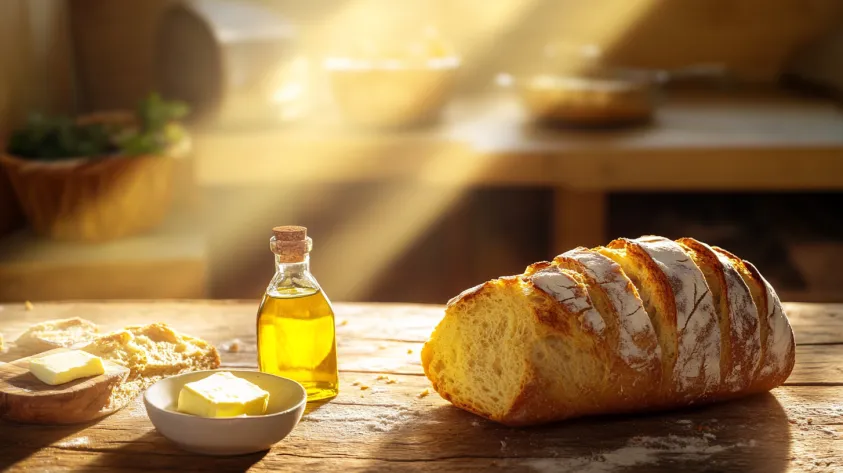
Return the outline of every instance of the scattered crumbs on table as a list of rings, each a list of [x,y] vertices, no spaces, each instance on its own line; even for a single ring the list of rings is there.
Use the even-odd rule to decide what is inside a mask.
[[[344,319],[339,322],[339,326],[344,326],[348,325],[348,320],[346,319]]]
[[[693,423],[691,422],[693,421],[686,419],[681,419],[676,421],[677,424],[681,424],[685,425]]]
[[[395,384],[399,381],[393,378],[389,378],[386,380],[386,384]]]
[[[363,384],[363,383],[360,379],[356,380],[352,383],[352,386],[359,386]]]
[[[423,398],[429,395],[430,393],[430,389],[428,388],[426,388],[418,394],[419,399],[420,398]]]
[[[366,390],[370,388],[370,386],[363,384],[362,384],[358,387],[360,387],[360,390]]]
[[[26,311],[32,311],[34,308],[33,304],[28,300],[26,302],[25,300],[24,306]]]
[[[384,374],[381,374],[376,377],[376,380],[385,380],[389,379],[389,376]]]
[[[383,344],[380,344],[376,347],[380,350],[383,350],[388,348],[387,345]]]
[[[407,354],[411,354],[413,353],[413,349],[411,348],[407,350]],[[2,307],[0,307],[0,310],[2,310]]]
[[[814,424],[813,423],[813,419],[811,418],[807,418],[807,423],[810,425]]]
[[[243,350],[244,346],[243,342],[239,339],[234,339],[228,342],[224,342],[221,346],[222,350],[229,353],[237,353]]]

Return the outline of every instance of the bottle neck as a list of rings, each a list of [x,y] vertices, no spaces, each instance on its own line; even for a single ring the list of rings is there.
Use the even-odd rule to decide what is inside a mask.
[[[304,292],[311,292],[320,289],[319,284],[310,272],[309,260],[309,256],[305,253],[304,261],[295,263],[281,262],[279,256],[276,255],[275,260],[276,272],[267,290],[268,293],[297,294]]]
[[[276,274],[287,274],[291,276],[302,275],[310,272],[309,258],[309,254],[305,254],[302,262],[291,263],[287,262],[281,262],[281,258],[277,255],[275,255],[275,260]]]

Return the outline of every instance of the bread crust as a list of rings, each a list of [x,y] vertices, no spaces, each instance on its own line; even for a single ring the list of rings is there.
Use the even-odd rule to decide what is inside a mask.
[[[792,329],[776,292],[753,264],[719,247],[712,247],[715,251],[727,258],[738,270],[749,288],[759,313],[760,327],[761,360],[756,371],[753,376],[753,381],[747,391],[752,393],[767,391],[785,382],[789,376],[795,364],[795,341]]]
[[[758,312],[748,287],[730,260],[706,244],[691,238],[682,238],[676,241],[687,249],[698,266],[702,269],[711,288],[720,321],[721,335],[721,394],[726,396],[730,393],[737,392],[748,388],[761,361],[760,324]]]

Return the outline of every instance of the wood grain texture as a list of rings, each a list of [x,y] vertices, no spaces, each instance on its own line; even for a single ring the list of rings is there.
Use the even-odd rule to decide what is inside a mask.
[[[443,313],[440,306],[385,304],[336,304],[342,393],[330,403],[310,406],[301,424],[289,437],[265,453],[216,459],[184,453],[154,431],[139,400],[95,424],[63,427],[24,426],[0,422],[0,470],[20,471],[27,470],[148,471],[153,468],[183,471],[324,471],[340,469],[351,471],[571,471],[689,471],[833,471],[843,468],[841,416],[843,412],[843,349],[840,314],[840,305],[786,304],[798,341],[797,366],[787,385],[764,394],[727,403],[649,415],[601,417],[530,429],[506,428],[455,408],[435,394],[419,397],[430,385],[419,369],[418,350]],[[37,304],[30,312],[18,304],[6,305],[0,315],[0,330],[13,339],[31,323],[57,317],[83,316],[110,329],[133,323],[162,321],[219,345],[225,366],[255,366],[253,323],[258,301],[111,303],[79,302]],[[226,351],[233,339],[241,339],[239,352]],[[377,377],[388,372],[394,383]],[[359,380],[367,389],[352,385]]]
[[[129,369],[103,359],[105,374],[80,379],[56,386],[46,385],[29,372],[29,361],[34,358],[71,351],[66,348],[59,348],[0,365],[0,418],[16,422],[39,424],[75,424],[89,422],[113,413],[116,407],[108,407],[113,389],[126,380]]]

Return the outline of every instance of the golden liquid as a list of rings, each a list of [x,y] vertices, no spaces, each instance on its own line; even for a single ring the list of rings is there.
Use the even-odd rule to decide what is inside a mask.
[[[338,394],[338,375],[336,349],[334,315],[330,304],[321,290],[309,288],[280,288],[265,295],[260,306],[257,322],[259,370],[296,380],[306,388],[308,401],[331,398]]]

